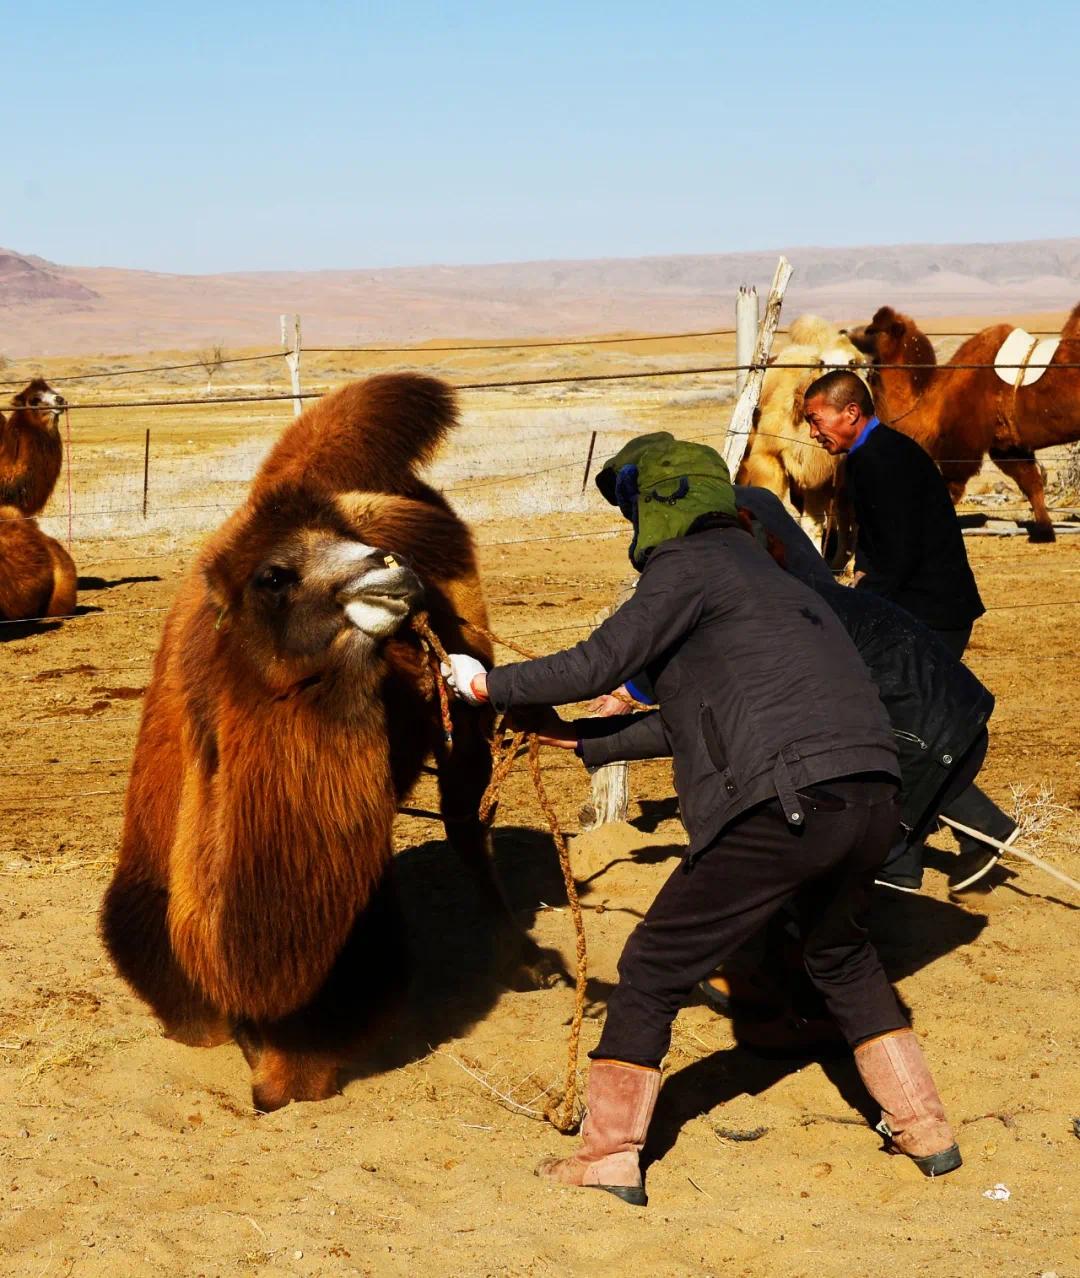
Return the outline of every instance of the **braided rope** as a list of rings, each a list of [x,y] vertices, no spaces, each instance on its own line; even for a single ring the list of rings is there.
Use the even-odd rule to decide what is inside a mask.
[[[568,847],[557,816],[543,783],[540,765],[540,743],[537,734],[506,728],[503,716],[498,716],[491,736],[492,773],[479,805],[480,820],[489,827],[493,822],[501,790],[523,746],[527,745],[530,772],[540,808],[547,819],[556,848],[575,930],[576,953],[575,1002],[568,1039],[566,1080],[562,1094],[547,1106],[543,1116],[564,1135],[573,1132],[579,1124],[578,1085],[578,1059],[587,988],[587,947],[579,898],[571,867]],[[438,690],[444,733],[449,746],[452,739],[447,681],[441,670],[442,664],[450,665],[448,655],[431,626],[428,615],[422,612],[413,615],[412,624],[429,659],[432,676]],[[533,658],[535,654],[499,638],[486,628],[458,617],[459,622],[475,632],[527,658]]]

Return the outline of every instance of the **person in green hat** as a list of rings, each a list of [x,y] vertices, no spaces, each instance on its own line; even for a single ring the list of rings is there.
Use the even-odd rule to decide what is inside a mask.
[[[777,569],[766,550],[739,519],[727,467],[715,450],[661,433],[635,438],[601,468],[596,485],[634,526],[629,555],[641,577],[634,595],[581,644],[548,657],[485,670],[473,657],[452,653],[446,673],[458,697],[505,711],[589,700],[645,671],[658,709],[634,716],[551,722],[546,743],[574,749],[589,768],[624,759],[672,756],[681,814],[690,838],[686,853],[627,942],[589,1077],[581,1148],[570,1157],[544,1160],[537,1174],[561,1184],[601,1188],[634,1205],[646,1204],[639,1158],[659,1092],[661,1063],[669,1047],[672,1022],[699,982],[787,903],[799,913],[807,972],[852,1048],[863,1083],[880,1105],[890,1146],[910,1156],[928,1176],[959,1167],[961,1159],[928,1068],[861,921],[874,875],[895,839],[899,821],[897,750],[877,689],[839,619],[810,588]]]

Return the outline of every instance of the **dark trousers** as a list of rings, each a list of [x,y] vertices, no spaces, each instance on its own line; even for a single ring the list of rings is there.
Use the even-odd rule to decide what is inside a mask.
[[[849,778],[827,782],[804,793],[807,819],[800,830],[789,827],[777,800],[758,806],[733,825],[691,865],[685,862],[673,872],[627,943],[619,963],[619,982],[609,998],[607,1020],[593,1057],[658,1067],[669,1047],[672,1022],[698,982],[735,951],[789,901],[796,910],[805,936],[804,959],[808,975],[852,1046],[870,1037],[907,1026],[862,920],[875,873],[895,839],[898,817],[895,785],[877,780]]]
[[[957,660],[962,659],[971,635],[972,625],[966,627],[952,630],[932,629],[934,634]]]

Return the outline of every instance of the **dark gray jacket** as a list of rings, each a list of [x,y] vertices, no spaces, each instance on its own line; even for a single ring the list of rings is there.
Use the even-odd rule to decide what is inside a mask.
[[[766,552],[740,527],[715,528],[663,543],[650,556],[634,595],[584,642],[554,656],[493,669],[487,679],[490,698],[497,709],[576,702],[607,692],[645,667],[658,700],[659,711],[635,716],[581,721],[583,760],[591,767],[625,759],[671,756],[692,858],[712,842],[730,822],[755,804],[778,796],[791,826],[798,828],[805,818],[797,790],[841,776],[877,771],[899,779],[896,748],[883,707],[861,659],[834,613],[809,588],[778,570]]]
[[[788,571],[816,590],[837,614],[864,661],[877,688],[896,737],[902,776],[901,796],[903,824],[916,832],[923,828],[942,790],[986,725],[994,707],[994,697],[967,667],[950,653],[933,633],[898,605],[870,591],[856,590],[839,585],[804,533],[772,492],[754,487],[736,487],[737,503],[750,510],[766,529],[783,542]]]

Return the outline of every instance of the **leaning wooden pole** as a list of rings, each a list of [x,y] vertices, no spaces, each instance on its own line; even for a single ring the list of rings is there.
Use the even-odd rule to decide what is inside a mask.
[[[773,339],[778,325],[785,291],[793,270],[789,261],[781,255],[776,269],[764,315],[758,334],[751,368],[737,400],[728,429],[723,450],[724,459],[734,481],[746,450],[756,408],[760,397],[765,368],[771,351]]]

